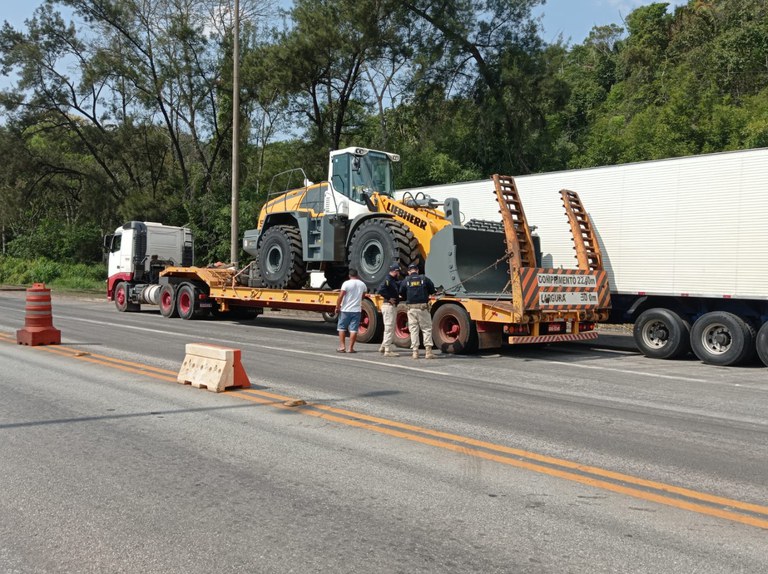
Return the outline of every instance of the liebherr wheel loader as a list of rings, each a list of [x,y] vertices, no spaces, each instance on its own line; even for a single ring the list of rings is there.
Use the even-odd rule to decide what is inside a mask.
[[[337,289],[346,277],[349,266],[356,268],[369,289],[375,289],[385,277],[391,264],[398,263],[404,271],[410,263],[416,262],[435,283],[454,293],[466,295],[502,292],[509,281],[508,265],[504,264],[505,240],[502,227],[491,230],[462,226],[458,200],[449,199],[441,204],[422,194],[395,199],[393,164],[400,159],[396,154],[362,148],[347,148],[330,152],[328,181],[315,184],[308,182],[302,170],[298,170],[306,185],[286,192],[272,193],[259,215],[257,228],[244,232],[243,249],[253,257],[245,282],[252,287],[291,289],[304,287],[310,271],[323,271],[331,289]]]

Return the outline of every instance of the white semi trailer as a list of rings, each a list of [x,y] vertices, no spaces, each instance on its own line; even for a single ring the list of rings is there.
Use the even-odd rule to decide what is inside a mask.
[[[612,323],[634,323],[633,334],[639,350],[649,357],[667,359],[679,357],[692,350],[699,359],[710,364],[731,365],[747,361],[756,351],[768,366],[768,149],[757,149],[522,176],[514,178],[530,224],[539,230],[542,267],[571,268],[576,266],[573,240],[552,203],[559,201],[558,189],[577,191],[587,208],[600,246],[611,289]],[[465,220],[499,218],[491,183],[480,181],[406,190],[400,193],[424,193],[440,201],[450,197],[459,198]]]

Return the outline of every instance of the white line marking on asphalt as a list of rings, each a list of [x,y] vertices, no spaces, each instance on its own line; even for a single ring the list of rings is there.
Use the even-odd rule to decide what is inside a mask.
[[[312,351],[308,351],[265,345],[254,343],[245,343],[228,339],[210,337],[206,337],[206,340],[238,346],[247,346],[269,350],[273,350],[320,357],[327,357],[332,356],[332,354]],[[106,326],[123,328],[159,334],[169,335],[177,337],[189,337],[189,334],[179,333],[168,331],[102,321],[93,320],[77,317],[68,317],[68,319],[78,321]],[[445,372],[430,370],[418,367],[414,367],[402,365],[387,361],[376,361],[344,355],[344,358],[350,361],[380,365],[406,370],[427,373],[437,375],[445,375]]]
[[[544,360],[545,362],[569,367],[576,367],[586,369],[608,371],[629,374],[683,381],[705,383],[712,382],[705,379],[691,378],[640,371],[636,371],[591,365],[582,364],[571,362],[567,362],[548,360]]]

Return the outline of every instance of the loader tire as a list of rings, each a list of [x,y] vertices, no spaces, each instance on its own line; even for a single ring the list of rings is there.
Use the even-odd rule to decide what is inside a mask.
[[[355,231],[349,243],[349,267],[357,269],[360,279],[367,285],[369,290],[376,290],[388,274],[390,265],[397,263],[404,269],[413,262],[419,263],[418,242],[412,233],[402,224],[390,218],[376,217],[364,221]]]
[[[293,289],[303,287],[307,281],[308,275],[302,253],[302,242],[299,230],[293,226],[281,225],[272,227],[265,231],[259,246],[257,259],[262,281],[265,287],[277,289]]]

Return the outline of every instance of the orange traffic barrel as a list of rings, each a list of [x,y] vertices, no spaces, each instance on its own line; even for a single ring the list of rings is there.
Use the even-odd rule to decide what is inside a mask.
[[[61,332],[53,327],[50,289],[46,288],[44,283],[35,283],[26,291],[25,320],[25,327],[17,331],[17,343],[31,346],[61,344]]]

